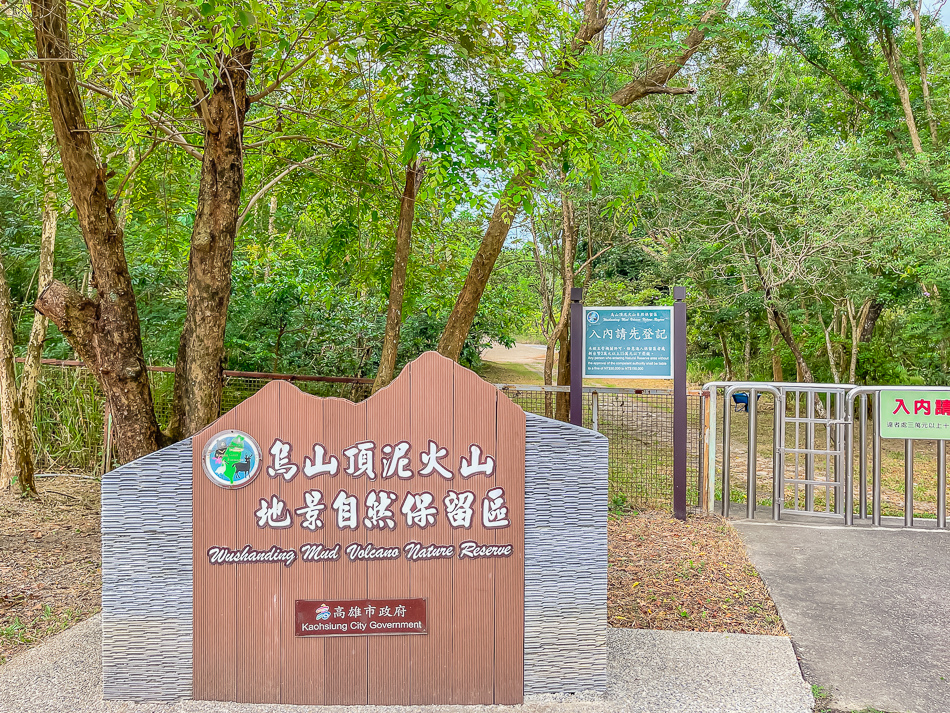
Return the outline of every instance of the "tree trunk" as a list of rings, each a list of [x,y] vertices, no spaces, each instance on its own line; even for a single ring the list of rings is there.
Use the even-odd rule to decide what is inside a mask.
[[[400,213],[396,233],[396,242],[385,333],[379,368],[371,393],[375,393],[392,381],[395,369],[400,338],[404,293],[411,248],[412,229],[414,219],[416,199],[424,174],[424,168],[421,158],[417,158],[415,162],[406,167],[406,181],[400,204]]]
[[[547,283],[548,280],[541,254],[538,239],[535,218],[533,214],[529,218],[529,225],[532,237],[532,242],[533,254],[538,273],[539,279],[538,283],[540,288],[542,300],[542,314],[539,327],[542,334],[547,334],[547,326],[549,323],[553,326],[556,322],[553,315],[552,296]]]
[[[731,359],[729,353],[726,337],[724,332],[720,330],[718,334],[724,359],[725,377],[725,381],[734,381],[734,372]]]
[[[773,381],[781,383],[784,382],[784,374],[781,354],[779,350],[779,346],[782,339],[770,311],[767,311],[768,319],[770,330],[770,352],[773,376]]]
[[[58,216],[57,196],[55,188],[55,172],[51,162],[47,160],[48,149],[44,146],[39,150],[43,158],[45,187],[43,206],[38,273],[38,294],[42,293],[52,281]],[[28,433],[31,451],[33,446],[33,419],[35,408],[42,353],[48,329],[48,318],[39,312],[35,312],[26,352],[19,388],[19,398],[24,417],[29,426]]]
[[[481,297],[486,287],[495,263],[502,249],[521,202],[521,195],[530,177],[529,171],[523,171],[510,180],[506,186],[494,209],[483,238],[440,339],[437,350],[441,354],[457,362],[477,311]]]
[[[69,45],[66,5],[64,0],[32,0],[31,4],[37,51],[41,69],[63,167],[81,231],[89,252],[97,298],[90,299],[61,283],[53,281],[38,297],[35,308],[56,324],[80,357],[96,376],[109,402],[115,425],[120,457],[126,461],[148,454],[159,446],[159,435],[142,346],[139,319],[124,249],[124,238],[107,191],[107,167],[100,165],[85,118],[72,60],[74,55]]]
[[[832,344],[830,338],[830,333],[834,325],[833,322],[826,327],[820,309],[818,311],[818,319],[824,335],[827,355],[834,382],[835,384],[840,383],[840,375],[838,369]]]
[[[892,79],[897,89],[901,105],[913,148],[915,154],[922,154],[922,147],[910,100],[908,87],[904,75],[899,52],[890,27],[882,26],[879,38],[883,52],[885,56]]]
[[[457,361],[474,319],[482,295],[498,256],[503,247],[520,202],[519,194],[526,186],[538,164],[529,164],[509,181],[495,207],[481,244],[439,342],[438,353]],[[665,84],[678,74],[703,43],[710,23],[728,8],[731,0],[721,0],[719,5],[706,11],[681,44],[679,54],[668,61],[655,63],[644,75],[629,82],[610,95],[610,102],[619,107],[626,107],[648,96],[656,94],[689,94],[694,90],[683,88],[669,88]],[[565,49],[567,57],[578,58],[596,37],[606,29],[607,21],[603,4],[590,0],[584,0],[584,19],[578,31]],[[544,132],[538,132],[534,155],[539,163],[544,157],[544,153],[552,146],[544,144]],[[559,63],[552,74],[558,78],[573,62],[568,61]],[[603,126],[606,122],[605,116],[591,117],[594,126]]]
[[[0,467],[0,489],[6,490],[16,485],[23,494],[36,495],[31,440],[29,436],[29,424],[20,406],[17,390],[14,356],[13,308],[3,265],[0,259],[0,419],[2,423],[3,446]]]
[[[863,304],[859,313],[855,315],[854,307],[850,300],[848,302],[848,314],[851,325],[851,351],[849,369],[849,384],[855,384],[860,341],[860,337],[866,324],[872,303],[872,298],[868,298]]]
[[[570,344],[570,319],[571,291],[574,286],[574,267],[577,245],[577,233],[574,206],[567,194],[561,193],[563,237],[562,276],[563,291],[562,296],[562,308],[558,326],[552,336],[556,334],[560,345],[558,355],[558,373],[557,382],[559,386],[567,386],[571,385]],[[557,393],[556,398],[555,419],[569,423],[570,415],[570,393]]]
[[[751,317],[747,311],[744,317],[744,324],[745,338],[743,354],[743,368],[744,378],[748,381],[751,377],[752,333]]]
[[[556,326],[552,329],[547,341],[543,373],[544,384],[548,386],[554,385],[554,369],[556,356],[556,344],[560,342],[562,345],[567,338],[567,329],[566,324],[562,327],[560,319]],[[545,417],[550,418],[555,418],[555,396],[550,392],[545,392]]]
[[[557,386],[571,386],[571,338],[569,329],[566,324],[560,339],[560,345],[558,353],[558,369]],[[556,397],[555,419],[566,423],[570,421],[570,393],[557,392]]]
[[[189,261],[186,318],[180,340],[175,374],[174,411],[168,434],[173,440],[190,436],[218,418],[223,381],[224,339],[231,284],[232,264],[244,179],[244,152],[243,139],[245,116],[249,106],[247,86],[254,50],[240,45],[229,56],[219,55],[219,76],[206,101],[207,109],[203,159]]]
[[[860,338],[860,343],[868,343],[871,341],[876,324],[882,313],[886,305],[874,297],[869,306],[867,316],[861,329]]]
[[[931,102],[926,62],[924,53],[920,15],[922,0],[921,3],[912,3],[911,7],[913,15],[919,67],[922,91],[931,140],[932,149],[935,150],[939,147],[936,121]]]
[[[131,193],[134,176],[130,176],[123,190],[123,195],[119,201],[119,206],[117,214],[117,224],[124,234],[131,211]],[[126,156],[126,162],[130,171],[136,164],[136,154],[135,147],[133,146],[128,149]]]
[[[799,376],[799,380],[808,383],[815,383],[814,376],[804,359],[803,355],[792,333],[790,324],[785,314],[775,308],[767,306],[767,309],[772,313],[772,317],[782,337],[792,352],[795,359]]]

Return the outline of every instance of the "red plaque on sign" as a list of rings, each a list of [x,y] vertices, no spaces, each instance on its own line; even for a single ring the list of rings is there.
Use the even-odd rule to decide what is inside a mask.
[[[418,599],[310,600],[295,600],[295,637],[421,634],[427,634],[426,598]]]

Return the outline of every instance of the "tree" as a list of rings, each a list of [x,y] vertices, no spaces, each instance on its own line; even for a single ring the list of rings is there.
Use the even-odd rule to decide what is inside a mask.
[[[407,166],[405,187],[402,194],[399,218],[395,239],[395,248],[386,322],[386,327],[378,372],[372,388],[373,393],[387,385],[392,381],[396,364],[403,313],[404,292],[411,246],[412,225],[415,214],[415,204],[424,173],[424,164],[418,157],[415,162]]]
[[[456,360],[477,311],[480,299],[495,262],[504,244],[518,208],[525,198],[528,186],[536,177],[539,166],[557,149],[573,143],[590,145],[593,140],[592,130],[622,123],[620,110],[646,97],[659,94],[690,94],[692,89],[667,86],[698,50],[705,39],[709,25],[721,17],[730,2],[726,0],[705,11],[685,37],[657,57],[653,56],[650,68],[644,72],[639,72],[632,56],[626,39],[618,45],[618,53],[631,64],[611,67],[613,76],[623,76],[628,72],[638,75],[612,91],[599,87],[600,92],[591,96],[580,81],[576,97],[569,94],[576,78],[571,69],[583,65],[587,50],[609,25],[606,3],[595,0],[585,0],[577,28],[571,41],[563,46],[550,71],[544,78],[546,97],[557,105],[568,95],[567,106],[558,106],[558,122],[539,122],[514,162],[515,170],[502,191],[489,220],[482,242],[439,342],[439,353]],[[578,99],[578,105],[571,106],[570,99]],[[595,108],[592,114],[587,109],[592,103]]]
[[[319,129],[335,123],[296,108],[298,94],[322,98],[340,91],[365,101],[374,119],[380,99],[364,76],[361,52],[370,67],[380,68],[390,90],[411,88],[398,102],[422,105],[436,95],[417,73],[400,85],[407,56],[423,57],[425,66],[435,66],[441,57],[446,74],[486,53],[493,63],[503,56],[509,36],[532,27],[521,6],[436,6],[390,2],[381,4],[347,3],[315,10],[290,4],[273,9],[255,2],[173,6],[169,18],[146,5],[126,4],[121,13],[97,6],[72,27],[91,41],[82,43],[89,60],[98,61],[94,77],[78,81],[74,65],[82,60],[71,46],[67,6],[62,0],[39,0],[32,4],[37,65],[42,73],[65,173],[92,264],[93,298],[63,283],[53,283],[37,301],[37,308],[50,317],[99,379],[112,407],[121,457],[128,460],[151,451],[162,442],[192,433],[218,416],[232,263],[237,232],[251,207],[284,177],[315,162],[320,154],[293,157],[241,208],[248,148],[288,141],[343,148],[348,144],[323,140]],[[116,203],[132,177],[159,143],[169,143],[201,163],[190,247],[186,312],[176,361],[175,414],[164,437],[159,432],[147,378],[138,312]],[[113,172],[103,159],[80,90],[113,103],[110,109],[125,113],[126,134],[151,144],[110,191]],[[258,106],[257,126],[274,120],[281,129],[260,142],[246,142],[247,113]],[[406,132],[415,139],[406,161],[413,160],[434,121],[424,122],[422,134]],[[464,143],[478,145],[479,135],[444,147],[442,155],[469,156],[458,148]],[[192,144],[184,124],[197,122],[203,143]],[[446,36],[456,39],[446,50]],[[468,72],[484,70],[490,62]]]
[[[0,259],[0,356],[0,415],[3,427],[3,451],[0,469],[0,488],[7,489],[16,483],[23,494],[36,495],[30,425],[18,392],[14,360],[13,307],[5,272]]]
[[[699,108],[673,130],[677,156],[669,168],[672,180],[658,187],[656,207],[645,215],[656,254],[666,254],[691,277],[706,297],[706,308],[732,309],[749,316],[755,298],[793,357],[803,381],[816,381],[804,340],[817,336],[834,381],[856,377],[859,345],[878,284],[937,258],[947,238],[947,230],[935,208],[918,205],[919,196],[907,188],[861,176],[858,170],[868,162],[860,144],[809,138],[807,128],[788,112],[789,96],[769,87],[772,98],[743,96],[754,108],[747,111],[734,105],[725,113],[721,107]],[[851,343],[846,356],[842,343],[850,329]],[[770,111],[769,100],[787,109]],[[729,361],[723,337],[723,359]]]

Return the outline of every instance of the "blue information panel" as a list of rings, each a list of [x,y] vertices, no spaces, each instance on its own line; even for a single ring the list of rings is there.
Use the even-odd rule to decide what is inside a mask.
[[[584,377],[640,378],[673,379],[672,307],[584,307]]]

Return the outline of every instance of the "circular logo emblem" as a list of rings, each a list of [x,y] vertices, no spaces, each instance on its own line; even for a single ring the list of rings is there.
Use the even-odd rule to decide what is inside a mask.
[[[241,488],[252,482],[260,469],[261,453],[259,446],[255,440],[247,434],[236,430],[229,430],[218,433],[209,440],[204,449],[202,456],[202,464],[206,474],[212,482],[221,487],[229,489]]]
[[[596,324],[599,320],[599,313],[595,311],[589,311],[586,316],[588,323],[592,324]]]

